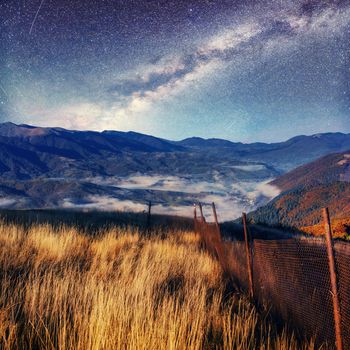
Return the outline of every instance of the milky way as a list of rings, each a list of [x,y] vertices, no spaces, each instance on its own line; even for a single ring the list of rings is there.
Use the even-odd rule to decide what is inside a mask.
[[[14,122],[79,129],[102,130],[106,129],[133,130],[173,139],[179,139],[191,136],[218,137],[242,141],[273,141],[285,139],[294,135],[333,131],[350,132],[350,1],[243,1],[205,0],[201,1],[81,0],[3,0],[0,4],[0,121],[10,120]]]

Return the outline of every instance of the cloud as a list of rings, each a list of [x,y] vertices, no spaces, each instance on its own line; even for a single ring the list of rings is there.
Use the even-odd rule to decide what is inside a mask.
[[[191,176],[185,177],[158,175],[136,175],[125,178],[109,178],[105,179],[97,178],[93,178],[87,179],[87,181],[98,184],[103,185],[115,186],[116,187],[128,189],[147,189],[165,191],[172,191],[193,194],[197,194],[203,192],[211,192],[224,193],[227,189],[224,183],[218,181],[214,182],[194,180]]]
[[[92,195],[86,197],[84,203],[79,203],[75,201],[75,200],[71,198],[67,198],[62,201],[61,205],[63,208],[67,208],[72,209],[72,208],[81,209],[91,209],[105,211],[111,211],[113,210],[135,212],[142,211],[146,209],[146,205],[129,200],[120,200],[110,196],[106,196]]]
[[[17,200],[13,198],[6,197],[4,198],[0,198],[0,207],[10,207],[14,204],[15,204]]]
[[[139,191],[137,196],[139,201],[135,200],[135,190],[168,192],[166,196],[161,193],[153,192],[153,200],[152,213],[178,215],[188,217],[193,216],[193,203],[200,201],[203,205],[205,214],[208,220],[213,220],[211,208],[211,203],[215,202],[218,212],[219,221],[227,221],[239,217],[243,211],[249,211],[254,209],[259,205],[264,204],[279,193],[277,189],[266,182],[236,182],[223,178],[218,178],[214,181],[195,180],[190,177],[165,176],[159,175],[152,176],[144,175],[137,175],[126,178],[88,178],[81,181],[127,189],[124,193],[116,190],[115,194],[103,195],[87,195],[83,198],[67,197],[60,202],[58,207],[69,209],[112,211],[116,210],[121,211],[144,212],[147,208],[147,200],[143,198]],[[28,207],[28,202],[26,198],[5,197],[0,199],[0,207],[6,208],[17,207]],[[122,193],[123,199],[118,198],[119,193]],[[173,195],[169,192],[182,193]]]
[[[179,197],[185,205],[175,204],[168,205],[167,203],[154,205],[153,212],[161,214],[173,214],[185,216],[191,216],[192,212],[191,207],[192,203],[200,201],[203,203],[207,217],[212,221],[211,204],[214,201],[218,209],[219,220],[224,221],[231,220],[241,215],[244,210],[248,212],[259,206],[264,204],[279,194],[281,192],[275,187],[268,184],[269,180],[262,182],[233,182],[232,179],[220,178],[216,178],[215,181],[206,181],[185,177],[157,175],[137,175],[124,178],[95,178],[85,179],[87,181],[102,185],[106,185],[133,190],[154,190],[168,192],[182,192],[183,194]],[[83,207],[90,208],[99,206],[108,210],[122,208],[120,201],[111,197],[105,198],[100,198],[93,203],[87,204],[83,204]],[[123,201],[124,205],[129,204],[134,211],[142,211],[145,205],[142,203],[128,203]]]
[[[254,200],[258,199],[259,196],[263,196],[267,198],[271,199],[279,195],[281,192],[277,187],[269,184],[270,180],[257,184],[254,191],[250,192],[248,197],[254,199]]]
[[[263,164],[249,164],[247,165],[233,165],[232,168],[235,169],[246,171],[258,171],[266,169],[266,166]]]
[[[14,207],[19,208],[17,207],[22,207],[28,204],[28,202],[27,198],[21,197],[2,197],[4,198],[0,198],[0,208],[10,208]]]
[[[85,197],[84,203],[78,202],[71,198],[67,198],[62,201],[60,206],[67,209],[91,210],[108,211],[112,211],[143,212],[147,210],[147,205],[143,203],[139,203],[131,200],[121,200],[115,197],[94,195]],[[212,214],[208,205],[213,201],[216,203],[219,210],[218,216],[220,221],[230,220],[240,215],[244,207],[242,206],[231,206],[233,204],[228,196],[221,196],[209,195],[203,198],[203,206],[207,220],[212,220]],[[152,213],[156,214],[173,215],[188,217],[192,217],[193,213],[193,205],[175,205],[169,206],[165,204],[156,204],[152,206]]]

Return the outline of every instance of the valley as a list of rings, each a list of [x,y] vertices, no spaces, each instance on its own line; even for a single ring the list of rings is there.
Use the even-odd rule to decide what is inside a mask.
[[[295,167],[335,150],[340,151],[350,148],[350,135],[338,133],[296,137],[285,142],[270,144],[257,143],[249,144],[237,143],[225,140],[193,138],[177,141],[172,141],[132,132],[105,131],[101,132],[68,130],[60,128],[44,128],[3,122],[0,126],[0,170],[1,174],[0,189],[0,207],[13,209],[56,208],[141,211],[145,210],[147,203],[152,200],[154,212],[188,216],[188,206],[199,201],[209,204],[214,201],[220,210],[220,221],[232,220],[240,215],[242,211],[251,211],[269,202],[285,189],[280,183],[271,181]]]

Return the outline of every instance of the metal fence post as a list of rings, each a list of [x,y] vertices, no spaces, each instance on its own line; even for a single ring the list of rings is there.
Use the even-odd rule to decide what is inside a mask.
[[[250,245],[250,236],[247,224],[247,220],[246,213],[242,213],[242,217],[244,232],[245,245],[246,257],[248,275],[249,287],[249,294],[252,299],[254,298],[253,279],[252,263],[252,259]]]
[[[329,212],[328,208],[323,208],[323,211],[322,211],[325,228],[326,241],[327,245],[327,253],[328,257],[331,287],[332,296],[333,304],[334,322],[335,328],[336,342],[336,346],[337,350],[341,350],[343,349],[341,329],[341,318],[339,298],[338,292],[337,279],[336,268],[335,263],[333,242],[332,235],[332,231],[330,219]]]

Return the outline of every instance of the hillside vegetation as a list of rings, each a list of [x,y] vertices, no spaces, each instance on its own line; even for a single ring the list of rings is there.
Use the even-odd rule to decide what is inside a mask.
[[[316,234],[324,233],[321,215],[321,209],[325,207],[329,208],[331,217],[334,221],[334,230],[335,236],[348,238],[349,232],[348,228],[350,223],[350,207],[349,203],[350,193],[350,152],[338,153],[328,155],[310,163],[299,167],[279,177],[269,184],[277,187],[282,193],[264,206],[259,208],[250,214],[250,218],[255,222],[270,225],[277,225],[293,227],[297,228],[307,233]]]
[[[329,207],[332,218],[343,218],[350,217],[350,206],[349,202],[350,194],[350,183],[346,182],[335,182],[331,184],[323,184],[315,186],[298,188],[292,191],[287,192],[277,197],[269,203],[253,212],[249,216],[253,219],[255,223],[263,223],[271,225],[279,225],[299,227],[314,225],[318,224],[322,218],[321,209],[324,207]]]
[[[350,181],[350,150],[349,152],[330,154],[323,157],[312,162],[301,166],[285,174],[278,177],[278,178],[271,182],[271,184],[278,187],[282,191],[288,191],[300,187],[306,187],[304,186],[312,187],[313,185],[324,184],[329,184],[338,181]]]
[[[334,237],[345,238],[349,239],[350,231],[350,218],[346,218],[342,219],[333,219],[331,223],[332,225],[332,232]],[[301,227],[301,231],[312,235],[319,236],[324,235],[325,231],[323,222],[316,225],[313,225]]]
[[[200,249],[198,236],[189,231],[157,232],[150,236],[142,236],[137,229],[110,228],[94,236],[83,234],[71,227],[54,227],[47,225],[36,225],[25,229],[20,225],[0,223],[0,349],[208,349],[314,349],[312,343],[297,344],[296,340],[285,331],[277,332],[275,327],[260,316],[255,309],[245,298],[233,293],[227,293],[227,287],[223,281],[221,269],[217,261]]]

